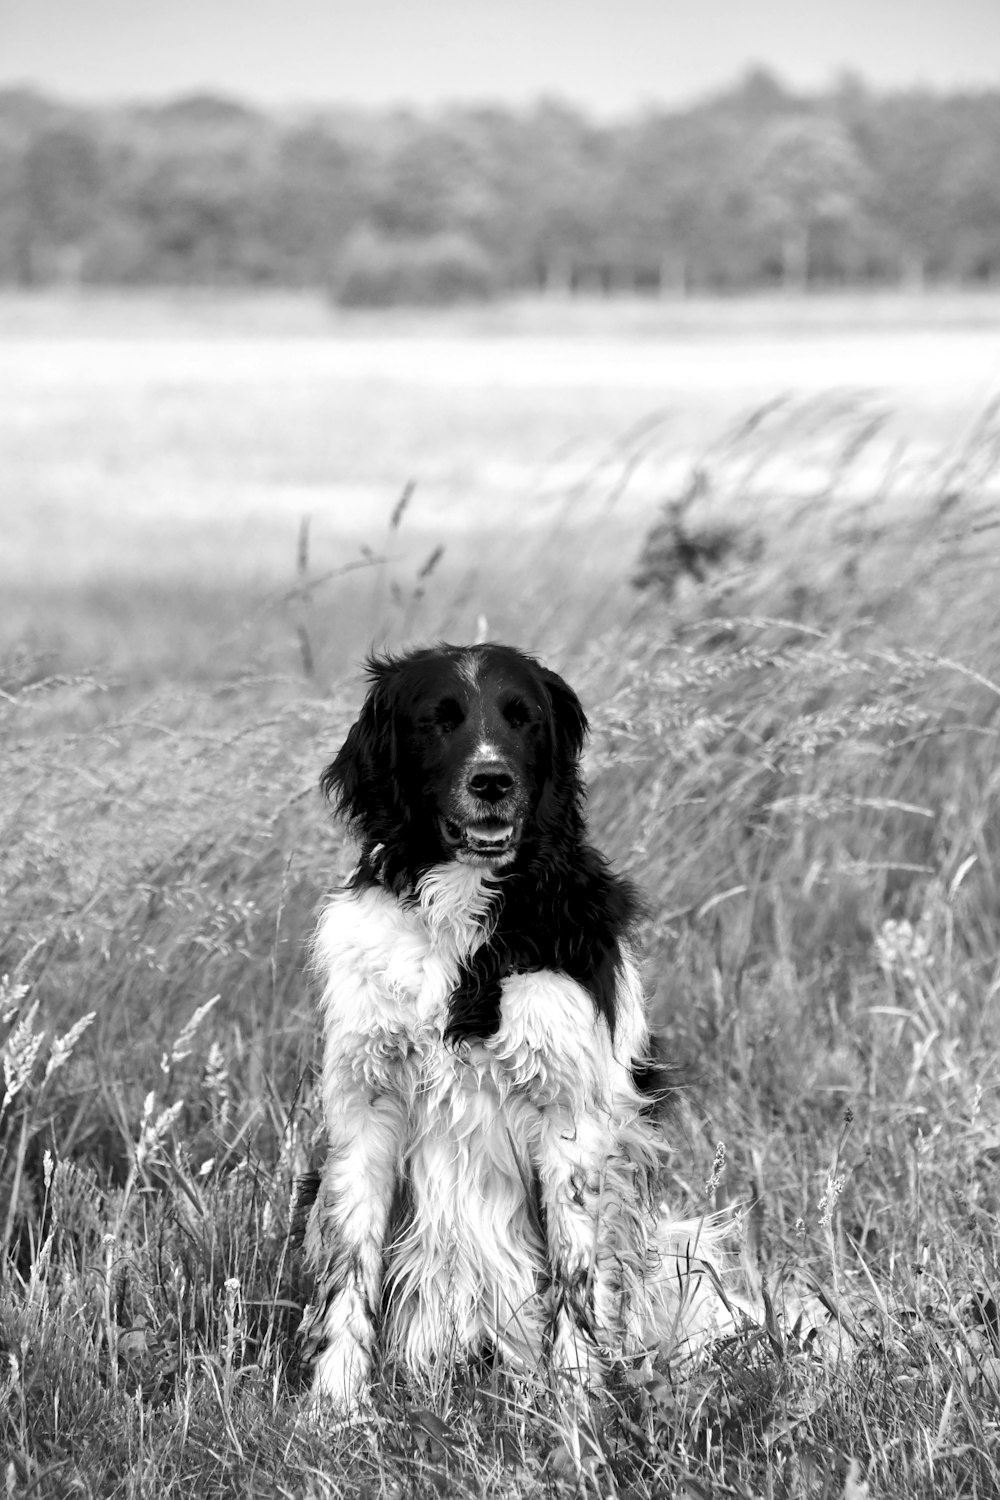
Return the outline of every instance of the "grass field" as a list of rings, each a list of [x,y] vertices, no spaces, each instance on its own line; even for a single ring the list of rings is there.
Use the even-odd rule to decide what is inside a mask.
[[[573,613],[577,599],[599,592],[615,594],[611,623],[651,511],[748,412],[780,396],[814,401],[833,390],[887,416],[880,460],[890,462],[897,444],[922,454],[953,445],[1000,384],[1000,299],[945,297],[917,303],[888,299],[566,306],[534,304],[469,313],[345,317],[307,299],[68,299],[0,299],[0,503],[2,513],[0,649],[26,638],[69,670],[100,663],[111,672],[187,675],[194,668],[287,667],[289,638],[259,606],[294,583],[300,518],[310,517],[310,561],[314,576],[359,560],[363,544],[391,558],[384,572],[409,596],[432,550],[444,544],[434,586],[406,617],[407,630],[471,632],[483,612],[495,631],[553,649],[552,634],[533,623],[538,614]],[[346,579],[316,590],[331,647],[317,663],[327,680],[346,668],[373,636],[399,627],[398,617],[370,611],[369,579]],[[416,483],[404,526],[388,537],[386,523],[402,491]],[[559,534],[560,576],[547,577],[545,537]],[[441,602],[465,599],[451,619]],[[236,631],[233,650],[217,644]]]
[[[493,309],[449,318],[341,319],[306,301],[0,300],[0,918],[0,1420],[8,1495],[24,1496],[547,1496],[987,1497],[1000,1492],[1000,1021],[998,473],[1000,305],[955,297],[928,301]],[[491,1375],[426,1392],[384,1387],[372,1422],[339,1427],[306,1419],[294,1332],[308,1290],[287,1237],[292,1180],[321,1152],[304,950],[319,896],[350,867],[351,851],[320,805],[315,781],[360,700],[356,658],[370,641],[471,637],[481,628],[539,650],[577,684],[594,720],[588,762],[594,835],[649,896],[643,951],[654,1015],[682,1075],[667,1193],[685,1211],[741,1200],[743,1273],[770,1293],[819,1289],[847,1329],[845,1357],[821,1356],[788,1328],[720,1344],[696,1367],[623,1368],[586,1412],[546,1388],[510,1390]],[[727,1170],[707,1197],[720,1140]]]

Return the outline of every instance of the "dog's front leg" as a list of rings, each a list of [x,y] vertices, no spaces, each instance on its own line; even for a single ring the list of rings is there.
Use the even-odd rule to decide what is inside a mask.
[[[598,1345],[603,1321],[601,1210],[604,1168],[614,1145],[608,1125],[602,1118],[588,1113],[576,1118],[570,1110],[556,1106],[547,1109],[539,1141],[539,1176],[545,1216],[554,1299],[553,1360],[556,1369],[584,1386],[601,1382],[603,1362]]]
[[[328,1154],[317,1197],[307,1224],[305,1239],[306,1262],[316,1277],[315,1302],[306,1336],[307,1346],[317,1350],[313,1396],[330,1400],[341,1411],[350,1411],[367,1391],[376,1336],[376,1314],[382,1285],[384,1241],[400,1159],[404,1116],[399,1099],[377,1095],[346,1082],[344,1091],[328,1102]]]

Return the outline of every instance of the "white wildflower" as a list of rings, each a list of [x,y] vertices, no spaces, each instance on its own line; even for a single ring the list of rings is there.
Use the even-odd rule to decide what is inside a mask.
[[[897,974],[912,982],[920,969],[931,967],[934,962],[926,932],[922,931],[907,920],[889,920],[884,922],[875,940],[876,951],[880,965],[887,977]]]
[[[836,1177],[828,1173],[827,1182],[827,1189],[819,1201],[818,1208],[820,1215],[820,1221],[824,1228],[829,1229],[832,1223],[839,1199],[845,1186],[846,1178],[843,1174]]]

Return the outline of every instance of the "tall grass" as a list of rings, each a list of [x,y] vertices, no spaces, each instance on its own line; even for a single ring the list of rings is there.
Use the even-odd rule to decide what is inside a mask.
[[[717,445],[669,498],[643,561],[645,593],[584,602],[523,633],[578,685],[595,721],[588,765],[594,838],[639,880],[649,903],[642,944],[655,1017],[680,1074],[668,1195],[682,1208],[742,1201],[745,1272],[773,1303],[811,1289],[837,1313],[851,1357],[781,1322],[719,1346],[691,1369],[658,1362],[616,1371],[607,1395],[584,1409],[549,1387],[512,1389],[486,1368],[419,1391],[386,1382],[369,1423],[324,1425],[307,1419],[293,1331],[308,1293],[289,1231],[294,1178],[323,1150],[313,1084],[317,1040],[302,960],[318,897],[348,870],[352,853],[319,804],[316,775],[348,726],[360,690],[354,676],[319,690],[337,643],[324,635],[323,590],[301,541],[297,583],[272,606],[286,628],[298,674],[171,684],[149,697],[15,664],[4,677],[0,878],[0,1236],[0,1410],[10,1495],[682,1494],[987,1496],[1000,1489],[1000,1335],[998,1331],[998,827],[996,538],[991,507],[1000,429],[989,412],[959,452],[919,465],[887,451],[870,413],[846,401],[808,408],[775,405]],[[366,578],[368,618],[404,635],[478,610],[444,593],[434,564],[403,588],[383,564],[377,536]],[[531,567],[539,596],[557,575],[574,513]],[[597,639],[586,623],[597,602],[609,623]]]

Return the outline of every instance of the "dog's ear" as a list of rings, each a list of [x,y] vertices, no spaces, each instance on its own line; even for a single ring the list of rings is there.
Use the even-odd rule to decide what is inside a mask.
[[[390,681],[395,664],[391,659],[371,657],[367,664],[370,687],[358,718],[332,763],[323,772],[319,783],[326,797],[334,801],[339,813],[362,827],[378,821],[387,803],[395,794],[395,730],[392,694]]]
[[[550,700],[558,743],[572,760],[578,759],[582,751],[585,738],[588,731],[588,720],[577,694],[560,676],[546,668],[541,668],[541,676]]]

